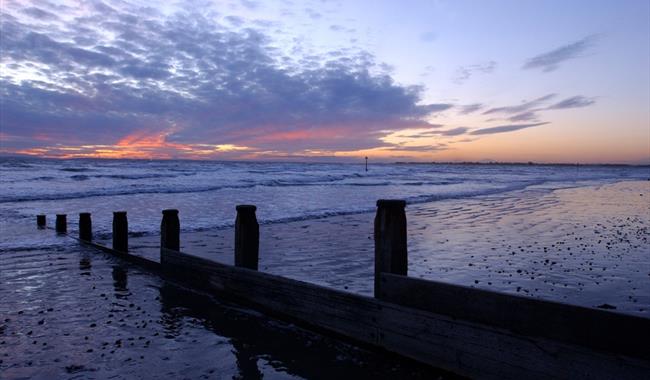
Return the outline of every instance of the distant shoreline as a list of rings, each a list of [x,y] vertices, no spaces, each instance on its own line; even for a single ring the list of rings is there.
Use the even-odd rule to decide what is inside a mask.
[[[491,166],[489,165],[500,166],[561,166],[565,167],[567,166],[580,167],[587,166],[591,167],[595,166],[616,167],[646,167],[650,168],[650,164],[634,164],[612,163],[560,163],[528,162],[475,162],[471,161],[459,162],[438,162],[434,161],[430,162],[406,162],[398,161],[393,164],[404,165],[484,165]]]
[[[86,157],[74,158],[42,157],[27,155],[4,155],[0,154],[0,160],[7,159],[43,160],[62,161],[130,161],[141,162],[146,161],[157,162],[176,161],[199,162],[238,163],[249,163],[272,164],[282,163],[303,164],[351,164],[362,165],[365,163],[361,161],[311,160],[292,160],[288,159],[268,160],[218,160],[179,158],[174,158],[164,159],[158,158],[154,159],[136,158],[102,158]],[[531,161],[525,162],[475,161],[381,161],[370,161],[368,165],[457,165],[461,166],[465,165],[470,166],[482,165],[491,166],[558,166],[565,167],[569,166],[577,167],[650,167],[650,163],[645,164],[625,163],[558,163],[536,162]]]

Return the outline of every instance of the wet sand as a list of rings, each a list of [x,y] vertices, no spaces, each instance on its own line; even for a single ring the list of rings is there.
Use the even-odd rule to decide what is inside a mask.
[[[469,199],[449,200],[407,206],[409,258],[409,275],[429,279],[594,307],[614,308],[618,311],[650,316],[650,181],[630,181],[598,186],[570,188],[551,191],[539,188]],[[369,296],[372,292],[374,245],[372,238],[374,213],[364,213],[288,223],[261,225],[260,230],[260,270],[271,273]],[[180,234],[182,251],[228,264],[233,264],[233,229]],[[135,253],[157,260],[159,243],[157,235],[130,239]]]
[[[353,347],[335,339],[327,338],[187,290],[64,237],[56,237],[51,230],[38,231],[31,225],[24,233],[35,234],[40,247],[0,251],[0,373],[2,378],[264,378],[437,378],[440,373],[410,362]],[[594,187],[584,187],[550,191],[538,187],[506,194],[407,206],[409,245],[409,274],[413,276],[596,307],[614,308],[618,311],[649,316],[650,303],[650,182],[634,181]],[[356,293],[371,294],[373,269],[372,212],[306,221],[261,225],[260,270]],[[181,234],[182,250],[221,262],[233,263],[233,229]],[[157,260],[159,236],[133,236],[130,240],[133,253]]]
[[[2,253],[0,296],[0,379],[114,379],[159,378],[182,379],[259,379],[263,378],[280,379],[306,378],[315,379],[350,378],[384,379],[401,378],[428,379],[442,376],[438,371],[384,354],[364,350],[266,317],[253,311],[222,303],[208,296],[189,291],[93,249],[82,247],[65,236],[48,249]],[[50,235],[52,230],[38,232]]]

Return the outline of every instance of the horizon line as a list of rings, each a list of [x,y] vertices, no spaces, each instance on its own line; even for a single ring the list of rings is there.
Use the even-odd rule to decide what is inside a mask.
[[[354,164],[365,165],[362,156],[359,161],[304,160],[286,158],[274,159],[207,159],[185,158],[121,158],[99,157],[48,157],[31,155],[11,154],[4,154],[0,153],[0,159],[13,158],[30,159],[53,160],[67,161],[72,160],[132,161],[174,161],[207,162],[256,163],[279,163],[312,164]],[[373,164],[388,165],[386,164],[407,165],[505,165],[530,166],[619,166],[642,167],[650,167],[650,158],[644,163],[640,162],[638,163],[602,162],[596,163],[574,162],[499,161],[490,159],[475,161],[468,160],[448,161],[395,161],[381,160],[373,162]]]

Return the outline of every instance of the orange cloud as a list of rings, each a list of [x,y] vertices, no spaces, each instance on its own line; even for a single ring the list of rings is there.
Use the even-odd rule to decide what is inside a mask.
[[[285,141],[306,140],[311,139],[328,139],[337,138],[345,135],[345,130],[342,128],[330,128],[326,130],[322,129],[309,130],[307,129],[290,131],[274,132],[259,137],[254,140],[266,143],[268,142]]]
[[[69,146],[58,145],[12,151],[12,153],[55,158],[101,158],[156,159],[186,158],[191,159],[218,157],[223,154],[246,151],[252,148],[231,144],[184,144],[168,142],[167,137],[170,132],[138,132],[122,137],[115,145],[91,145]]]

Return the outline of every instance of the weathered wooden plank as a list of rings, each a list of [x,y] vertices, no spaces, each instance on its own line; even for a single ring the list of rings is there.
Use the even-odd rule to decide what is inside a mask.
[[[65,214],[58,214],[56,215],[55,228],[57,233],[63,234],[67,233],[67,215]]]
[[[380,299],[394,303],[456,318],[500,327],[521,335],[547,338],[575,344],[609,352],[650,360],[650,319],[608,311],[513,295],[462,286],[382,273]]]
[[[405,210],[406,201],[402,200],[387,200],[381,199],[377,201],[377,209],[374,224],[375,262],[374,293],[376,298],[380,291],[380,273],[384,272],[402,275],[407,275],[408,265],[407,236],[406,232],[407,228]]]
[[[113,217],[112,228],[113,234],[112,238],[113,242],[113,249],[120,252],[124,253],[128,253],[128,228],[127,211],[119,211],[117,212],[113,212]]]
[[[42,214],[38,214],[40,215],[37,215],[37,227],[40,229],[44,229],[46,226],[46,215]]]
[[[87,212],[79,213],[79,240],[92,241],[92,225],[91,214]]]
[[[650,374],[649,361],[595,351],[591,349],[547,339],[522,336],[506,329],[460,320],[447,316],[319,286],[241,268],[233,267],[169,250],[163,250],[164,260],[163,271],[205,289],[280,317],[346,337],[355,341],[381,348],[434,366],[477,378],[603,378],[640,378]]]
[[[541,338],[528,337],[474,323],[431,316],[436,314],[417,310],[405,315],[396,304],[394,308],[386,308],[383,313],[390,322],[382,325],[381,336],[386,346],[408,347],[412,358],[436,366],[450,369],[449,364],[462,368],[464,374],[482,378],[555,378],[578,379],[646,378],[650,372],[650,362],[612,354]]]
[[[163,248],[173,250],[180,250],[180,221],[178,215],[178,210],[174,209],[167,209],[162,211],[163,217],[161,221],[161,232],[160,247]],[[163,259],[162,251],[160,257],[161,263]]]
[[[256,206],[252,205],[238,205],[236,208],[237,214],[235,224],[235,266],[256,270],[258,269],[259,253],[259,225],[256,218]]]

